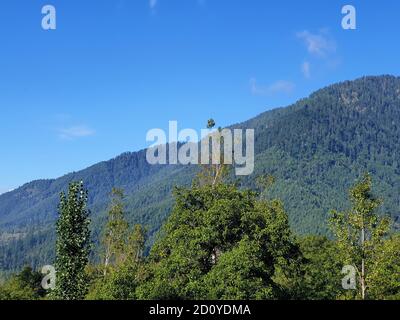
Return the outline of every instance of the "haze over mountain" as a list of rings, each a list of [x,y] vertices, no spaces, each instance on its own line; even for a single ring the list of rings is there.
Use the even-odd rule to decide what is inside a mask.
[[[255,129],[255,148],[256,152],[255,171],[251,176],[240,178],[243,186],[255,188],[255,178],[262,174],[272,174],[277,180],[268,192],[268,197],[278,197],[283,200],[293,229],[297,233],[327,234],[326,218],[330,209],[342,209],[347,207],[347,190],[364,172],[370,171],[374,178],[374,186],[376,193],[383,197],[384,203],[382,214],[390,214],[398,223],[400,218],[400,143],[400,78],[391,76],[366,77],[333,85],[320,90],[288,107],[273,110],[231,127]],[[75,180],[83,180],[89,191],[89,202],[92,214],[94,240],[98,239],[108,201],[108,195],[113,187],[125,188],[128,216],[131,223],[141,223],[148,226],[151,237],[150,242],[168,215],[173,204],[171,192],[175,185],[189,185],[197,170],[196,166],[153,166],[146,163],[145,150],[123,154],[111,160],[99,163],[84,170],[68,174],[58,179],[33,181],[13,191],[0,195],[0,270],[15,270],[28,263],[35,267],[53,262],[54,224],[57,218],[58,194],[67,188],[68,183]]]

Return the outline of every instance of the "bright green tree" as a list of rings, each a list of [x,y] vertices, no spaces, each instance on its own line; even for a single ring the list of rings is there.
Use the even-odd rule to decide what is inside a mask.
[[[110,266],[122,263],[126,256],[125,248],[126,244],[127,234],[129,226],[125,219],[124,204],[124,193],[122,189],[113,188],[111,195],[112,199],[108,213],[108,219],[103,238],[104,256],[104,275],[106,276]]]
[[[387,299],[400,300],[400,235],[396,234],[383,242],[378,246],[370,272],[367,278],[370,289],[369,294],[372,299]]]
[[[60,196],[59,213],[59,218],[56,225],[57,238],[56,245],[56,261],[55,265],[57,274],[56,283],[56,287],[53,294],[56,299],[67,300],[80,300],[84,298],[87,292],[88,286],[88,278],[85,272],[85,268],[88,263],[88,258],[90,251],[90,247],[89,212],[87,208],[87,190],[84,189],[83,182],[75,183],[69,185],[68,195],[62,192]]]
[[[377,215],[376,210],[381,204],[381,200],[376,198],[372,193],[372,181],[370,175],[366,174],[361,181],[354,186],[350,191],[350,199],[352,203],[352,209],[342,212],[332,211],[330,219],[330,225],[337,239],[338,246],[341,252],[342,259],[345,264],[353,266],[357,272],[359,283],[357,297],[363,299],[368,298],[368,291],[373,290],[372,283],[368,283],[368,273],[372,270],[378,251],[390,229],[390,221],[387,217],[381,218]]]
[[[107,274],[96,278],[91,287],[87,299],[92,300],[131,300],[137,298],[136,291],[137,286],[141,283],[142,275],[144,272],[144,259],[143,255],[146,238],[146,230],[140,225],[135,225],[131,234],[128,238],[124,247],[126,254],[126,259],[121,263],[113,267]]]
[[[144,250],[147,237],[147,232],[145,228],[141,225],[138,224],[133,227],[133,230],[131,234],[128,239],[127,250],[128,263],[132,264],[141,262],[143,260],[144,256]]]

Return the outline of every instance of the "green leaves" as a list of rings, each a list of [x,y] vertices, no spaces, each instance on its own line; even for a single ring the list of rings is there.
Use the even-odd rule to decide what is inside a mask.
[[[111,195],[111,204],[108,213],[108,219],[104,234],[102,241],[103,244],[104,276],[110,267],[116,264],[121,264],[126,258],[126,249],[129,227],[128,223],[125,219],[124,205],[123,201],[124,197],[124,193],[122,189],[113,188]]]
[[[141,279],[144,272],[144,261],[143,254],[147,231],[140,225],[135,225],[131,231],[128,223],[125,219],[125,212],[124,193],[122,189],[113,188],[111,195],[111,202],[108,213],[108,220],[104,230],[103,245],[104,249],[102,265],[91,272],[93,276],[92,284],[87,299],[115,300],[136,299],[136,289]],[[95,273],[100,269],[101,275]]]
[[[56,225],[57,238],[56,245],[56,270],[57,274],[56,281],[56,287],[53,293],[53,298],[65,300],[80,300],[84,298],[87,292],[88,286],[88,279],[85,270],[87,264],[90,251],[90,247],[89,212],[86,207],[87,197],[87,192],[83,186],[83,182],[71,183],[69,187],[68,195],[61,193],[60,198],[59,211],[60,215]]]
[[[369,282],[370,297],[374,299],[387,299],[400,300],[400,235],[397,234],[382,242],[377,247],[376,253],[374,256],[367,279],[368,284]]]
[[[277,285],[273,280],[275,269],[279,267],[284,271],[299,255],[298,248],[292,242],[287,217],[280,202],[276,201],[267,202],[258,200],[257,192],[237,189],[234,185],[217,184],[200,186],[189,189],[176,189],[176,204],[169,219],[163,228],[162,235],[154,246],[150,254],[149,275],[147,281],[139,289],[142,298],[151,299],[257,299],[278,297],[281,293]]]
[[[21,272],[13,276],[7,281],[2,285],[0,285],[0,300],[35,300],[43,298],[46,292],[41,286],[42,274],[38,272],[33,271],[31,267],[25,267]]]
[[[366,174],[350,191],[350,199],[352,203],[352,207],[349,211],[341,212],[332,211],[330,219],[330,225],[337,239],[338,246],[340,250],[342,262],[354,266],[357,271],[359,280],[359,287],[358,297],[365,299],[370,290],[374,290],[374,286],[373,282],[368,282],[370,278],[368,274],[375,271],[377,258],[385,237],[390,230],[390,220],[387,218],[379,218],[375,210],[381,205],[382,201],[374,197],[371,191],[372,187],[372,181],[370,175]]]

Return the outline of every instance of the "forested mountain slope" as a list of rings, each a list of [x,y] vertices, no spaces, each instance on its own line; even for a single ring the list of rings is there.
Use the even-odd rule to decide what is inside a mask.
[[[363,78],[338,84],[324,88],[288,107],[269,111],[243,123],[231,126],[237,128],[254,128],[256,137],[256,169],[253,175],[241,178],[241,185],[255,187],[255,178],[261,174],[272,174],[277,180],[267,195],[279,197],[284,201],[292,227],[298,233],[310,233],[327,234],[326,217],[329,209],[341,209],[346,207],[347,191],[357,178],[366,171],[371,172],[374,178],[375,191],[384,199],[383,214],[390,214],[398,222],[400,215],[400,78],[389,76]],[[0,196],[0,268],[9,270],[18,268],[25,264],[37,265],[52,263],[54,239],[54,223],[57,216],[58,193],[65,189],[70,181],[82,179],[89,190],[89,201],[92,212],[94,239],[97,239],[102,225],[109,192],[112,187],[124,188],[127,194],[127,208],[131,223],[143,223],[149,227],[150,234],[154,235],[169,213],[172,205],[171,191],[174,185],[188,185],[195,174],[196,166],[151,166],[146,162],[145,151],[131,153],[126,153],[112,160],[100,163],[79,172],[69,174],[56,180],[44,180],[31,182],[18,189]]]

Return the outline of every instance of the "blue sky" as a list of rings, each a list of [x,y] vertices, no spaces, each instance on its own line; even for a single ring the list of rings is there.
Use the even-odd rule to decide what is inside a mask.
[[[0,193],[37,178],[54,178],[115,156],[125,151],[133,151],[146,147],[146,132],[153,128],[168,128],[168,120],[177,120],[181,128],[201,129],[208,118],[212,117],[222,126],[245,120],[274,107],[287,105],[328,84],[365,75],[400,74],[400,18],[400,2],[392,0],[346,1],[283,0],[277,1],[251,0],[2,0],[0,6],[0,126],[1,146],[0,171]],[[41,8],[48,3],[57,9],[57,30],[44,31],[41,27]],[[353,4],[357,11],[357,30],[342,30],[341,25],[341,7],[347,4]]]

